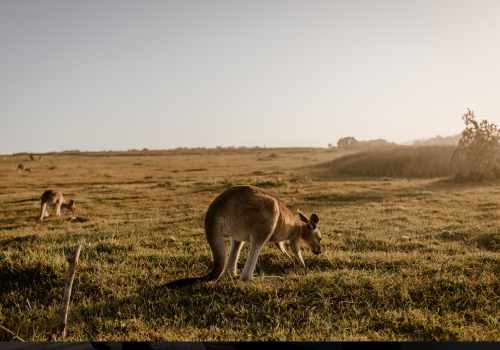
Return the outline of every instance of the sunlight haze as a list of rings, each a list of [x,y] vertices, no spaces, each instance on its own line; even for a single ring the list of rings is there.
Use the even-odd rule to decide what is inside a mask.
[[[70,149],[89,150],[122,150],[147,147],[153,149],[180,147],[250,146],[327,146],[345,135],[360,139],[384,138],[397,143],[439,135],[446,136],[459,133],[463,127],[460,117],[470,107],[478,117],[500,123],[499,87],[500,77],[500,2],[494,1],[167,1],[6,1],[0,2],[0,114],[1,118],[0,153],[57,151]]]

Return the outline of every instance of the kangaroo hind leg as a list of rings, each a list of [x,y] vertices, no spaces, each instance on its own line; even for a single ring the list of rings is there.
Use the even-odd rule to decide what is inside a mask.
[[[224,238],[216,235],[211,236],[207,237],[209,245],[212,251],[213,259],[214,259],[213,266],[208,278],[209,280],[216,281],[222,276],[226,268],[227,259],[224,241]]]
[[[61,209],[62,203],[63,202],[59,201],[56,206],[56,214],[57,216],[61,216]]]
[[[248,281],[252,279],[253,278],[253,274],[257,263],[258,257],[262,248],[263,243],[257,243],[253,240],[251,243],[250,251],[248,256],[243,270],[240,277],[242,281]]]
[[[231,249],[227,267],[227,272],[233,276],[237,276],[237,265],[239,257],[239,255],[244,244],[244,243],[245,242],[241,241],[232,240],[231,243]]]

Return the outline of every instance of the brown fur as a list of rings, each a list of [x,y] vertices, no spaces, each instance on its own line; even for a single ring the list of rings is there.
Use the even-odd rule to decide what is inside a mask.
[[[41,199],[41,204],[40,221],[43,221],[44,217],[49,216],[48,211],[48,207],[56,207],[56,215],[59,216],[61,215],[61,209],[65,209],[74,212],[75,206],[75,201],[73,200],[66,201],[62,193],[63,192],[58,192],[51,190],[47,190],[42,193]]]
[[[212,251],[214,262],[212,270],[205,276],[197,278],[190,278],[171,282],[167,286],[175,286],[188,285],[200,280],[218,280],[227,268],[231,274],[235,275],[239,253],[244,242],[251,242],[250,252],[241,275],[242,280],[251,280],[258,256],[263,245],[268,242],[277,243],[281,250],[284,242],[288,241],[294,255],[301,264],[305,266],[300,249],[302,243],[308,245],[316,255],[321,252],[320,242],[322,234],[315,228],[319,220],[316,214],[311,214],[311,219],[307,219],[302,213],[294,214],[280,200],[268,193],[254,186],[236,186],[226,190],[215,199],[209,207],[205,219],[205,232],[208,243]],[[230,258],[227,259],[224,241],[227,237],[232,240]]]

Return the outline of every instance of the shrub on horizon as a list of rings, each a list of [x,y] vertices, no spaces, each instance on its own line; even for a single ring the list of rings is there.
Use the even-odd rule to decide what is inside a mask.
[[[465,128],[462,132],[458,145],[452,157],[451,162],[455,179],[459,180],[482,181],[480,180],[494,179],[500,177],[500,131],[496,124],[483,120],[478,121],[475,116],[473,111],[469,109],[462,117],[465,124]]]

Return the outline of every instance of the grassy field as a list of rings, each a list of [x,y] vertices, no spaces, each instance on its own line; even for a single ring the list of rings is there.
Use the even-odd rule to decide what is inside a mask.
[[[0,323],[27,340],[40,341],[60,338],[52,336],[52,328],[59,316],[67,264],[66,258],[81,239],[85,240],[80,267],[74,286],[68,340],[330,340],[500,340],[500,185],[494,183],[475,185],[457,184],[441,179],[338,178],[314,177],[317,164],[331,162],[336,156],[335,151],[324,149],[252,149],[248,150],[186,151],[48,155],[39,160],[29,161],[26,155],[0,157]],[[204,274],[212,261],[204,235],[203,218],[207,207],[217,194],[232,184],[252,184],[267,189],[294,209],[318,213],[323,234],[323,254],[316,256],[305,250],[306,269],[292,264],[273,246],[266,247],[260,256],[254,281],[246,283],[226,278],[219,282],[172,290],[162,286],[173,279]],[[50,217],[43,223],[38,222],[40,194],[47,188],[62,190],[68,197],[77,199],[77,216]],[[32,172],[22,172],[15,170],[22,161]],[[0,329],[0,340],[10,340],[11,336]],[[245,246],[240,263],[241,268],[247,251]]]

